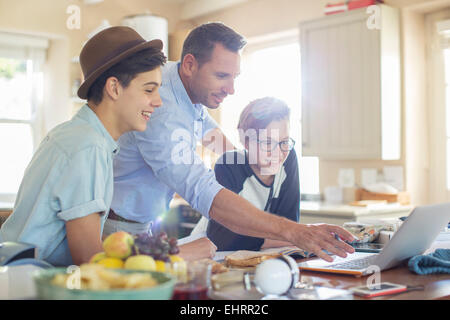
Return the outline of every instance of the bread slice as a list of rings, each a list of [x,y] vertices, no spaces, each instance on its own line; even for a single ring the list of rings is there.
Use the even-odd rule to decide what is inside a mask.
[[[262,261],[270,259],[275,258],[281,255],[280,253],[276,252],[271,253],[245,250],[239,250],[225,257],[225,262],[227,266],[232,267],[252,267],[256,266],[262,262]]]
[[[197,261],[200,262],[210,264],[211,264],[211,273],[214,274],[223,273],[228,271],[228,268],[224,265],[223,264],[213,260],[212,259],[204,258]]]

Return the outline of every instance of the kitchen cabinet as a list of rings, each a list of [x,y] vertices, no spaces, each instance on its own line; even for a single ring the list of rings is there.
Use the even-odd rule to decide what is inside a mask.
[[[328,16],[316,20],[300,23],[300,37],[302,80],[302,130],[303,156],[316,156],[326,159],[371,159],[396,160],[400,158],[401,136],[401,87],[399,10],[385,5],[377,5],[378,10],[371,14],[366,12],[366,8]]]

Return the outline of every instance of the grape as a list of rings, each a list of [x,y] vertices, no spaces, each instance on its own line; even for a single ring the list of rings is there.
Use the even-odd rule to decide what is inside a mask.
[[[146,233],[137,234],[135,237],[135,244],[133,248],[133,255],[142,254],[151,256],[155,259],[170,262],[169,255],[179,254],[179,249],[177,243],[177,239],[173,237],[169,238],[166,232],[162,231],[158,235],[150,236],[150,234]]]
[[[178,247],[174,247],[176,248],[172,248],[169,250],[169,254],[174,255],[178,254],[180,251]]]
[[[168,242],[171,248],[174,247],[178,246],[177,245],[177,239],[173,237],[171,238],[170,238]]]
[[[151,238],[149,234],[147,233],[142,233],[137,235],[136,234],[135,241],[142,243],[148,243]]]
[[[163,243],[160,247],[164,252],[168,252],[169,251],[171,247],[170,246],[166,241],[165,243]]]
[[[157,247],[161,247],[163,245],[164,241],[162,239],[158,238],[155,240],[155,244]]]
[[[139,254],[150,255],[151,257],[152,253],[151,238],[149,234],[147,233],[140,233],[142,234],[138,234],[135,238],[135,248],[136,250]]]
[[[163,231],[159,233],[158,238],[162,240],[166,241],[168,237],[166,232]]]
[[[156,256],[160,256],[162,253],[162,252],[161,248],[157,247],[153,250],[153,252]]]

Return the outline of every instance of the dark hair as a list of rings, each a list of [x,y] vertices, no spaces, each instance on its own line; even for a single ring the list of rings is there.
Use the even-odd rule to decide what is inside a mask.
[[[220,43],[227,49],[233,52],[236,52],[243,48],[246,44],[245,38],[224,24],[219,22],[211,22],[199,26],[191,31],[184,42],[181,59],[182,62],[186,54],[192,54],[196,59],[200,65],[210,60],[212,52],[216,43]]]
[[[103,74],[99,76],[89,89],[87,95],[87,100],[91,101],[96,104],[99,104],[103,98],[103,91],[106,81],[110,77],[116,77],[122,86],[126,88],[135,77],[140,73],[150,71],[162,65],[166,62],[166,58],[162,52],[158,49],[153,48],[149,48],[137,52],[109,68]]]

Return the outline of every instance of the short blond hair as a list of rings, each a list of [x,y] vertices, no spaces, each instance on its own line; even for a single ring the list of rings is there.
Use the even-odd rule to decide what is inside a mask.
[[[287,119],[289,120],[290,114],[290,109],[284,101],[273,97],[265,97],[251,101],[244,109],[241,113],[238,125],[238,129],[240,133],[241,143],[245,146],[245,134],[250,128],[257,132],[261,129],[265,129],[272,121],[277,121]]]

